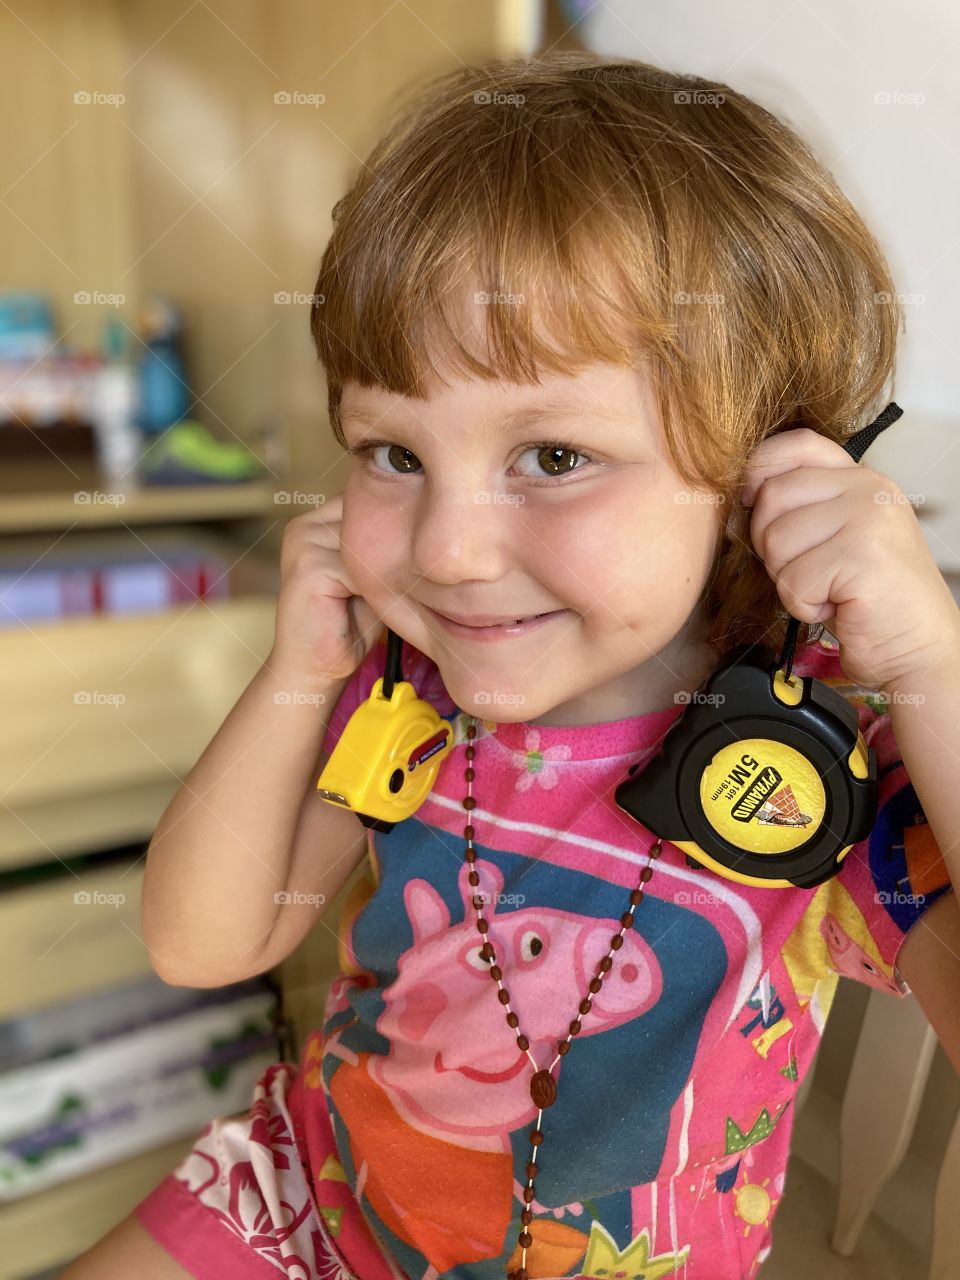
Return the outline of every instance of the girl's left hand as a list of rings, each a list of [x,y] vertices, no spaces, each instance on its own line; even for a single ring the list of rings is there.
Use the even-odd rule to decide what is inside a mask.
[[[926,671],[953,647],[960,662],[960,611],[932,556],[908,497],[887,477],[855,461],[840,445],[806,427],[768,436],[748,459],[740,501],[753,509],[749,536],[775,585],[784,608],[803,623],[823,623],[839,642],[841,666],[851,682],[888,691],[908,688],[911,674]]]

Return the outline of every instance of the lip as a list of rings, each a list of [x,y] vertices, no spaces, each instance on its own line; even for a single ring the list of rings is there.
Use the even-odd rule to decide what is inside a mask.
[[[454,636],[479,642],[488,642],[512,636],[525,635],[547,624],[552,620],[566,614],[568,610],[557,610],[546,613],[541,616],[519,624],[514,623],[490,625],[479,614],[480,621],[474,621],[470,624],[464,624],[425,606],[441,627]]]

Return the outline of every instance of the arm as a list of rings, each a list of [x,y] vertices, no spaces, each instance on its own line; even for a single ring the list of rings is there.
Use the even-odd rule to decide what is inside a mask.
[[[960,642],[947,643],[937,662],[900,679],[885,691],[891,702],[891,723],[909,776],[944,859],[954,891],[946,893],[913,925],[899,951],[898,967],[931,1024],[955,1069],[960,1073],[960,907],[956,896],[960,878],[960,786],[955,784],[960,775]]]
[[[901,946],[897,963],[901,974],[911,989],[956,1071],[960,1074],[960,905],[954,891],[945,893],[910,929]]]
[[[323,681],[304,691],[303,680],[287,680],[268,660],[248,686],[164,812],[148,848],[141,904],[141,926],[155,971],[172,985],[221,986],[264,971],[275,962],[267,953],[272,932],[283,907],[274,896],[288,888],[296,836],[307,792],[316,782],[314,771],[328,720],[347,681]],[[332,805],[319,801],[323,811],[311,812],[309,832],[312,866],[308,875],[301,852],[297,873],[300,883],[312,882],[311,892],[328,892],[342,871],[346,824]],[[343,812],[355,830],[360,825],[354,815]]]

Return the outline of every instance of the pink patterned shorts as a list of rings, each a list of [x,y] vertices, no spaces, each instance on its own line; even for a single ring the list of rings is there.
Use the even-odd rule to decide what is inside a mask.
[[[328,1226],[317,1207],[308,1169],[302,1162],[303,1143],[295,1107],[291,1110],[288,1094],[297,1076],[296,1066],[277,1062],[268,1067],[255,1087],[251,1109],[245,1114],[211,1121],[182,1162],[135,1207],[134,1214],[149,1233],[197,1280],[277,1280],[278,1273],[297,1280],[357,1280],[333,1244]]]

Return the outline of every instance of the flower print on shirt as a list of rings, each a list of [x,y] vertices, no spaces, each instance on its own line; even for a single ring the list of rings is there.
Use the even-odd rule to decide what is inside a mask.
[[[539,730],[532,728],[526,731],[523,751],[512,750],[510,753],[514,767],[520,770],[515,786],[517,792],[522,793],[527,791],[536,783],[545,790],[549,790],[556,786],[559,780],[559,774],[553,762],[570,760],[571,750],[567,744],[559,744],[540,750],[541,736]]]

